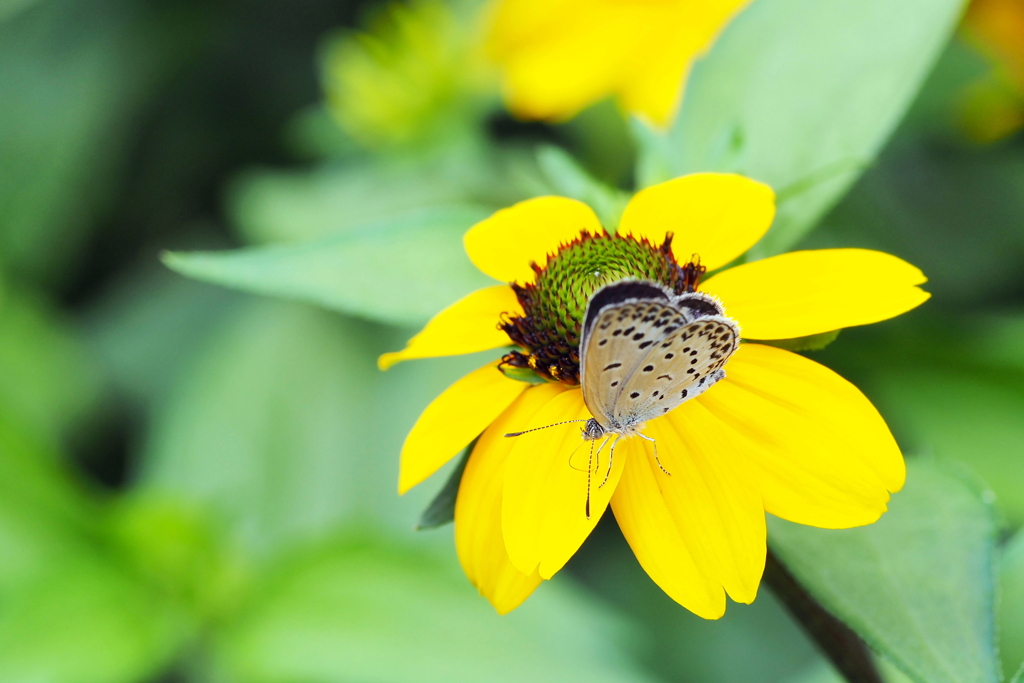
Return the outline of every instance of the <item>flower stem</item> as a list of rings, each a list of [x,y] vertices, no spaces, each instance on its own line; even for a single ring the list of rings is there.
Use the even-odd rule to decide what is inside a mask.
[[[884,683],[867,646],[851,629],[829,612],[808,593],[769,549],[764,575],[765,582],[849,683]]]

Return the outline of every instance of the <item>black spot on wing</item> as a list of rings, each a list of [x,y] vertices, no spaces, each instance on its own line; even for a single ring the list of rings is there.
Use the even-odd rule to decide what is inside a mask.
[[[632,299],[643,299],[664,302],[669,302],[669,296],[662,287],[653,283],[640,281],[620,281],[603,287],[593,294],[589,300],[583,326],[583,334],[587,335],[602,308]]]
[[[676,300],[676,305],[680,308],[689,311],[692,317],[698,317],[722,315],[723,311],[713,302],[703,297],[682,297]]]

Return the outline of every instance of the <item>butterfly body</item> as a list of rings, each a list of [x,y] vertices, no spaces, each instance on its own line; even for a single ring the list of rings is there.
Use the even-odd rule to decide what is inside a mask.
[[[630,436],[639,434],[647,421],[661,416],[705,391],[725,376],[724,365],[739,345],[739,329],[736,322],[726,317],[719,303],[711,297],[697,292],[678,295],[653,282],[624,280],[601,287],[591,298],[586,311],[581,338],[581,382],[584,401],[601,431],[589,423],[583,432],[586,440],[600,438],[606,433]]]

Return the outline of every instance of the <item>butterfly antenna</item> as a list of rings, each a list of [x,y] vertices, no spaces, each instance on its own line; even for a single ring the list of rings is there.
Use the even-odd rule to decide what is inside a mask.
[[[571,420],[559,422],[544,426],[530,429],[518,432],[504,434],[505,437],[516,437],[528,433],[556,426],[579,422],[587,422],[589,419],[574,419],[576,420]]]
[[[591,441],[591,453],[587,473],[587,493],[585,505],[585,512],[587,520],[589,520],[591,515],[590,512],[591,504],[591,486],[594,455],[594,441]]]

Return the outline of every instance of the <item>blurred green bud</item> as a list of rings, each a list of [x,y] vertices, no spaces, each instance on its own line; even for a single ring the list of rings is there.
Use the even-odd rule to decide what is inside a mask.
[[[323,60],[324,83],[329,109],[343,129],[361,144],[372,149],[429,145],[477,130],[476,122],[483,116],[496,88],[494,77],[484,56],[476,25],[481,19],[476,3],[447,4],[438,0],[416,0],[407,4],[391,4],[371,21],[367,32],[342,34],[329,41]]]

